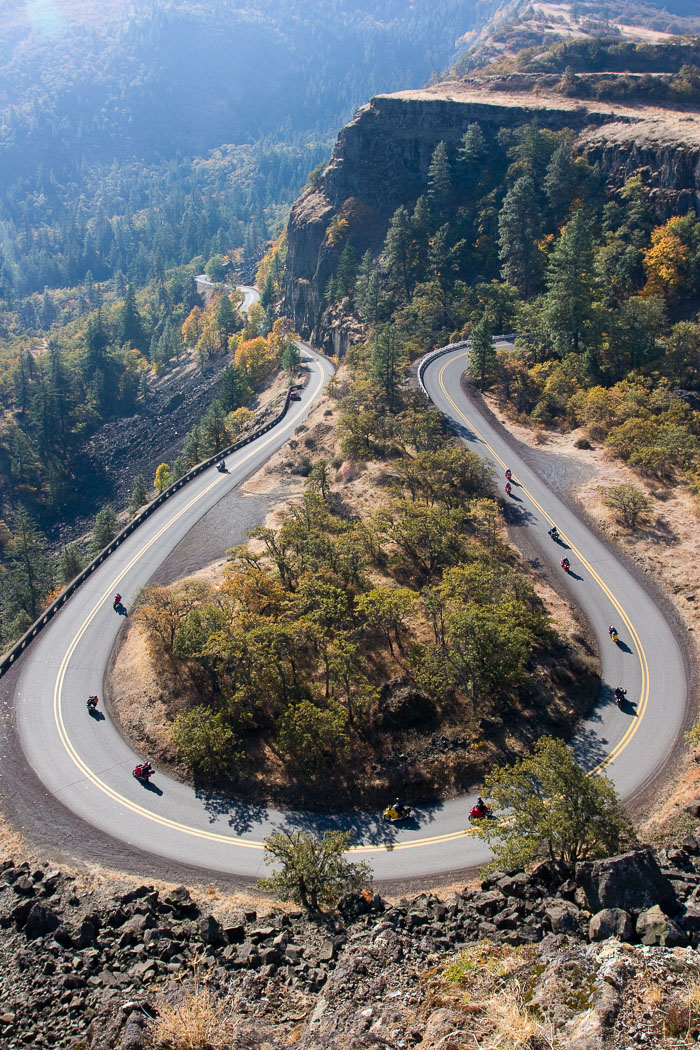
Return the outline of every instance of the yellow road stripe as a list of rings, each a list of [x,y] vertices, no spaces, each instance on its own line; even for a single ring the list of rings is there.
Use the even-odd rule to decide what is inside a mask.
[[[163,827],[200,839],[259,850],[264,849],[264,842],[242,838],[196,828],[159,815],[132,801],[110,787],[86,765],[77,753],[68,736],[63,719],[62,704],[62,690],[69,662],[85,632],[98,612],[126,574],[167,529],[223,479],[217,478],[164,525],[159,531],[134,557],[99,599],[75,636],[60,666],[54,692],[54,716],[59,735],[69,756],[85,778],[112,800],[133,813]],[[642,669],[643,697],[640,701],[640,711],[633,725],[607,758],[590,771],[590,776],[606,767],[627,745],[636,731],[646,708],[648,693],[646,658],[637,633],[623,609],[592,567],[562,532],[566,541],[599,584],[616,608],[638,647]],[[379,851],[390,852],[439,844],[475,835],[474,829],[469,828],[440,835],[394,843],[390,842],[351,847],[348,852],[356,854],[366,854]],[[480,439],[499,463],[505,467],[504,463],[455,403],[444,386],[443,373],[450,362],[445,362],[439,376],[440,386],[456,412]],[[236,466],[241,465],[278,436],[278,432],[253,449]],[[552,520],[524,486],[520,486],[547,520],[553,524]],[[293,426],[303,413],[299,412],[283,429]],[[312,402],[323,388],[319,384],[319,390],[313,395]]]
[[[628,630],[635,645],[640,664],[642,683],[640,694],[639,708],[636,716],[619,742],[611,751],[608,756],[589,771],[589,776],[599,773],[617,758],[628,745],[638,730],[647,708],[649,693],[649,679],[648,664],[644,648],[637,632],[629,617],[620,603],[596,571],[565,533],[559,531],[562,537],[611,602]],[[456,360],[468,357],[468,350],[444,362],[438,377],[441,390],[459,417],[466,423],[501,466],[506,469],[505,463],[470,420],[461,410],[448,392],[444,382],[444,372]],[[553,520],[530,491],[520,481],[517,485],[550,524],[555,525]]]

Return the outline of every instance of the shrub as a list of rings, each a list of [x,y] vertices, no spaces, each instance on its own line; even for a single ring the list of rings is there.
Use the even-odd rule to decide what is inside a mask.
[[[176,718],[173,729],[174,740],[185,762],[194,770],[211,774],[229,766],[232,762],[241,757],[240,744],[221,712],[213,712],[203,705],[198,705],[189,711],[182,713]]]
[[[579,437],[574,443],[575,447],[579,449],[586,450],[591,450],[593,447],[591,443],[588,439],[584,437]]]
[[[634,531],[638,525],[648,520],[651,511],[653,507],[653,500],[634,485],[626,483],[621,485],[601,489],[603,504],[614,512],[617,521],[630,531]]]
[[[261,879],[258,885],[262,890],[272,892],[283,900],[290,900],[300,904],[311,914],[319,914],[323,905],[332,906],[345,893],[358,891],[371,883],[372,876],[369,864],[348,862],[343,855],[350,845],[351,836],[350,832],[326,831],[321,840],[308,832],[277,832],[266,838],[264,860],[266,864],[280,864],[281,868],[270,877]]]

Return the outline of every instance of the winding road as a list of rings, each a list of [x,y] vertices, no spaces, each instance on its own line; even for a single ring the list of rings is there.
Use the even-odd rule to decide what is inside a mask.
[[[193,525],[290,437],[321,393],[333,370],[327,360],[308,349],[310,380],[301,399],[275,429],[227,459],[230,474],[206,471],[164,504],[99,567],[25,653],[13,675],[14,723],[25,757],[48,792],[79,821],[139,854],[157,857],[159,868],[190,866],[208,873],[255,878],[264,872],[262,840],[274,830],[339,828],[354,831],[353,855],[370,861],[378,882],[443,876],[485,862],[488,849],[465,829],[469,800],[457,799],[419,810],[416,820],[387,828],[376,814],[285,813],[219,798],[157,774],[149,789],[132,779],[131,770],[139,759],[108,718],[96,721],[86,714],[85,696],[104,693],[103,682],[122,621],[112,610],[110,596],[119,589],[127,606]],[[596,707],[573,743],[580,762],[591,771],[606,769],[624,799],[633,798],[666,765],[684,727],[688,688],[683,656],[671,626],[647,592],[601,540],[527,463],[527,457],[477,403],[468,402],[460,387],[466,351],[460,348],[432,361],[423,376],[431,399],[455,426],[464,443],[495,463],[501,476],[506,464],[514,471],[512,510],[543,566],[584,613],[593,628],[601,652],[604,682]],[[567,578],[558,565],[565,550],[546,535],[552,522],[557,522],[573,571]],[[612,700],[612,689],[620,683],[627,689],[629,701],[621,712]],[[608,623],[618,626],[622,645],[615,647],[607,636]]]

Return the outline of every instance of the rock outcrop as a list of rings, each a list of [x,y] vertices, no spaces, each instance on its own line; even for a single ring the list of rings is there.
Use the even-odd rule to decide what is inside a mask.
[[[6,861],[0,870],[0,1045],[119,1050],[151,1048],[150,1025],[161,1004],[178,1002],[193,985],[194,971],[214,1001],[225,1004],[233,1026],[231,1046],[275,1050],[293,1042],[303,1050],[330,1050],[356,1046],[444,1046],[463,1016],[431,992],[425,977],[452,964],[471,981],[476,969],[500,973],[507,959],[515,959],[520,974],[529,966],[527,996],[557,1026],[562,1047],[606,1047],[625,1010],[625,989],[635,973],[669,970],[680,989],[680,971],[698,981],[700,937],[700,839],[688,835],[682,848],[657,855],[643,847],[616,858],[579,865],[574,879],[547,862],[530,873],[494,871],[480,884],[442,898],[426,892],[390,905],[368,893],[345,898],[336,914],[317,924],[291,910],[259,915],[249,909],[216,916],[184,887],[160,892],[150,884],[111,894],[76,891],[75,877],[59,870]]]
[[[337,234],[341,222],[359,257],[367,248],[377,251],[383,242],[391,215],[401,203],[410,209],[427,186],[428,169],[435,146],[442,140],[454,151],[470,123],[479,123],[486,132],[517,127],[536,119],[539,126],[557,130],[567,127],[575,132],[579,149],[587,154],[613,185],[620,185],[630,176],[640,172],[649,186],[659,220],[700,202],[700,115],[691,112],[590,101],[583,102],[554,93],[545,78],[538,78],[537,94],[525,76],[510,76],[442,84],[430,88],[377,96],[358,110],[353,120],[341,130],[327,170],[294,204],[288,226],[288,250],[285,278],[285,310],[294,320],[296,329],[329,352],[342,352],[351,337],[337,316],[330,316],[324,306],[324,294],[329,278],[334,274],[344,239]]]

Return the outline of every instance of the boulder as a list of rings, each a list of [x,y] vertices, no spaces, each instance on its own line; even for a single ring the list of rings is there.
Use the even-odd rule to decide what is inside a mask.
[[[671,948],[687,945],[687,938],[680,926],[667,916],[659,905],[655,905],[639,914],[637,919],[636,928],[637,935],[644,945],[657,945]]]
[[[219,945],[225,942],[224,932],[220,922],[212,915],[210,914],[199,918],[199,934],[202,941],[208,945]]]
[[[630,941],[634,932],[634,923],[628,912],[619,908],[606,908],[592,916],[589,926],[589,938],[593,941],[602,941],[613,937],[623,941]]]
[[[164,899],[163,904],[177,914],[195,914],[198,910],[196,905],[192,898],[189,890],[183,886],[179,886],[172,890]]]
[[[607,908],[619,908],[629,911],[649,908],[657,904],[669,911],[673,911],[677,903],[672,883],[663,874],[650,847],[642,847],[608,859],[578,863],[576,867],[576,881],[584,890],[590,911],[597,912]]]
[[[49,907],[43,904],[36,902],[32,907],[28,914],[25,925],[25,933],[27,937],[33,939],[53,932],[60,926],[60,920],[57,914]]]
[[[556,901],[548,906],[545,913],[553,932],[556,933],[581,935],[581,917],[579,909],[573,903],[563,901]]]

